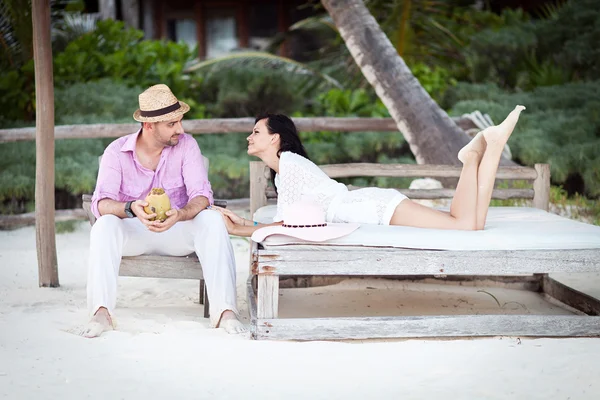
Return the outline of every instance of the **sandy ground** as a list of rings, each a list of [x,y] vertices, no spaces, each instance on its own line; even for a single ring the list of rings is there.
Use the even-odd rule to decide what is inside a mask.
[[[56,289],[38,288],[34,227],[0,232],[0,398],[23,399],[32,396],[45,399],[151,399],[158,398],[197,399],[211,398],[312,399],[363,398],[392,399],[600,399],[600,339],[534,339],[512,338],[338,342],[285,342],[253,341],[245,337],[228,335],[221,329],[209,329],[198,301],[197,282],[160,279],[120,278],[117,321],[119,330],[89,341],[66,331],[86,321],[85,294],[89,225],[81,222],[75,232],[57,235],[58,261],[61,287]],[[562,314],[569,312],[549,303],[532,293],[498,286],[486,288],[424,283],[412,283],[375,279],[345,280],[334,285],[299,289],[281,289],[281,317],[364,315],[394,315],[472,313],[539,313]],[[245,283],[248,272],[248,241],[234,237],[238,274],[238,306],[248,323]],[[600,274],[560,278],[593,295],[600,296]],[[504,305],[500,309],[494,299],[482,289],[494,295]]]

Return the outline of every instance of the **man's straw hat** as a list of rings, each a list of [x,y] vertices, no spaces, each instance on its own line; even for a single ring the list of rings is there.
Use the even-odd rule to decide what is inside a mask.
[[[159,84],[150,87],[139,95],[139,109],[134,112],[133,117],[136,121],[143,122],[157,122],[173,120],[189,111],[189,105],[181,101],[178,101],[168,86],[164,84]]]

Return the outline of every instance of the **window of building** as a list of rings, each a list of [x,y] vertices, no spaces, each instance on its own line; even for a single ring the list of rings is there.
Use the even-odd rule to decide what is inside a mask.
[[[215,9],[211,8],[206,10],[205,28],[206,38],[206,58],[214,58],[226,54],[239,47],[237,34],[236,13],[236,9]]]

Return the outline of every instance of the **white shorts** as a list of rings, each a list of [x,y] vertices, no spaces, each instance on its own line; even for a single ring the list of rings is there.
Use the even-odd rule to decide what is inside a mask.
[[[331,204],[333,208],[332,213],[333,217],[331,222],[336,223],[359,223],[368,224],[389,225],[394,212],[397,206],[407,197],[399,192],[395,189],[379,188],[363,188],[346,192],[340,199]]]

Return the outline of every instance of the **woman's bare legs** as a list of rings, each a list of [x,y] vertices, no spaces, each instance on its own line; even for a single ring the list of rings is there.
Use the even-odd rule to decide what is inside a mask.
[[[390,222],[391,225],[399,225],[424,228],[469,230],[480,229],[484,227],[500,157],[505,144],[514,129],[520,113],[525,108],[518,105],[500,125],[487,128],[479,134],[466,146],[459,153],[459,158],[463,163],[463,168],[452,203],[450,214],[439,211],[405,199],[397,206]],[[482,145],[482,136],[485,140]]]
[[[463,167],[449,213],[433,209],[414,202],[408,199],[401,202],[397,207],[389,224],[426,228],[472,230],[476,227],[477,207],[477,186],[478,169],[485,146],[483,136],[479,135],[468,144],[459,154],[459,158],[463,163]]]
[[[503,122],[498,125],[486,128],[481,133],[485,139],[487,146],[479,167],[478,176],[477,215],[477,230],[484,229],[495,181],[496,175],[503,149],[513,131],[521,113],[526,107],[519,105],[509,114]]]

